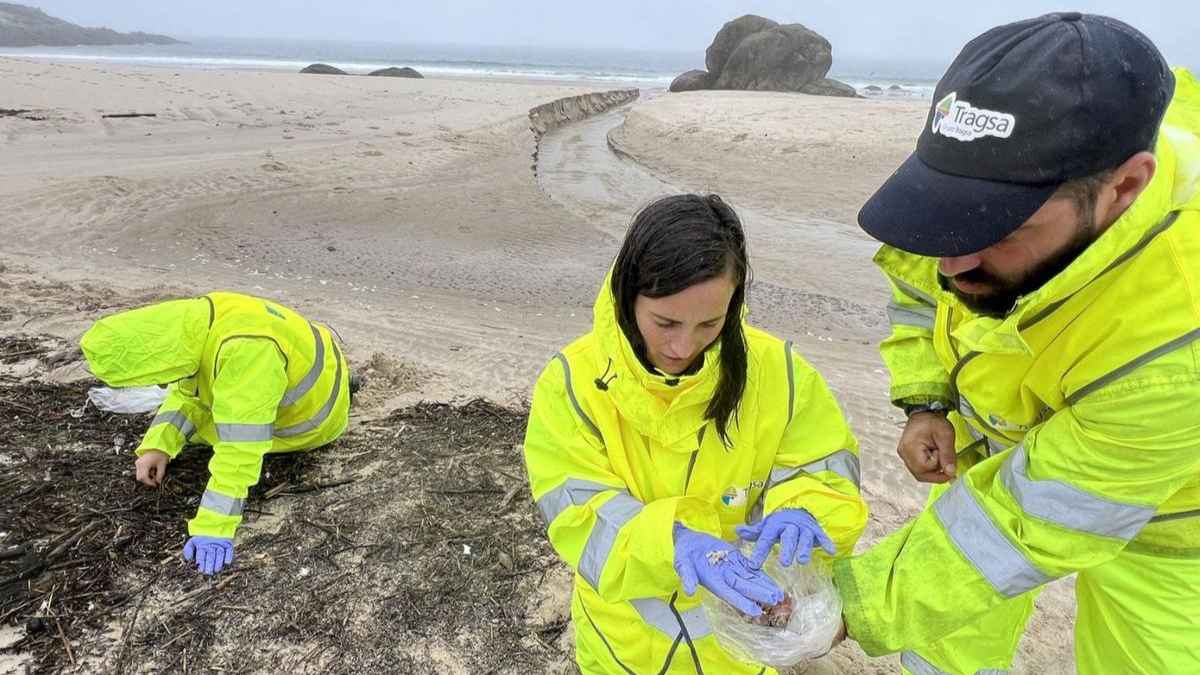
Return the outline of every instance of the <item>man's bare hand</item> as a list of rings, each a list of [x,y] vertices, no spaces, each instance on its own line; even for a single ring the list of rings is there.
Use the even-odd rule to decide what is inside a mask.
[[[136,477],[137,481],[151,487],[159,487],[164,479],[170,458],[167,454],[159,450],[148,450],[135,461]]]
[[[911,474],[920,482],[935,483],[946,483],[956,476],[955,432],[953,427],[943,414],[935,412],[918,412],[909,418],[898,445],[897,452]]]

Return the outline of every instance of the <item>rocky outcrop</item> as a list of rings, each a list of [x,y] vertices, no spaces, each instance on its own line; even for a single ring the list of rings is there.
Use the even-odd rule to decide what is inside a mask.
[[[343,75],[348,75],[345,71],[327,64],[317,63],[308,66],[301,70],[300,73],[305,74]]]
[[[684,73],[673,80],[669,88],[670,92],[681,92],[708,89],[713,85],[713,79],[708,71],[702,70],[692,70]]]
[[[728,59],[716,83],[718,89],[777,91],[800,91],[804,87],[825,77],[832,63],[832,47],[825,38],[799,24],[789,24],[756,33],[743,39]]]
[[[832,46],[824,37],[800,24],[781,24],[761,16],[746,15],[725,24],[706,51],[706,71],[694,70],[680,75],[669,88],[673,92],[706,89],[723,89],[794,92],[832,96],[858,96],[853,87],[826,77],[832,63]]]
[[[423,79],[424,77],[420,72],[410,67],[390,67],[373,71],[367,74],[370,76],[389,77],[410,78]]]
[[[718,32],[713,41],[706,50],[705,66],[709,73],[721,74],[729,58],[744,39],[756,33],[772,29],[780,25],[776,21],[756,15],[744,15],[725,24]]]
[[[857,91],[853,86],[828,78],[824,78],[818,81],[808,84],[800,90],[803,93],[813,95],[841,97],[856,98],[860,97]]]
[[[639,89],[621,89],[562,98],[536,107],[529,111],[530,128],[538,138],[549,131],[571,122],[585,119],[636,100],[640,94]]]
[[[122,33],[106,28],[86,28],[48,15],[39,9],[17,4],[0,2],[0,47],[157,44],[182,44],[179,40],[166,36],[140,32]]]

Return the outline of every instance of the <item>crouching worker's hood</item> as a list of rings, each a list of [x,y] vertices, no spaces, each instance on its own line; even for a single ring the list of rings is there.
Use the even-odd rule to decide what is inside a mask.
[[[191,376],[197,372],[208,336],[211,317],[211,304],[205,297],[161,303],[108,316],[96,322],[81,338],[80,346],[93,374],[109,386],[128,387],[170,383]]]

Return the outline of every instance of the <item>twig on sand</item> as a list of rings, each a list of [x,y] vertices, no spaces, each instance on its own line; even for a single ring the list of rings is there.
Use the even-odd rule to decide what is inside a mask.
[[[554,562],[526,570],[517,571],[509,574],[498,576],[497,579],[504,580],[526,576],[528,575],[542,572],[557,566],[561,563],[555,560]]]
[[[148,594],[149,589],[156,583],[161,575],[161,571],[138,593],[142,596],[138,605],[135,609],[131,618],[124,631],[121,649],[116,662],[116,668],[118,673],[125,673],[125,662],[132,639],[138,617],[145,604]]]
[[[76,663],[69,643],[64,634],[60,621],[56,618],[55,620],[55,624],[57,628],[58,635],[63,645],[69,661],[73,666]]]
[[[120,118],[157,117],[157,113],[115,113],[111,114],[103,114],[101,118]]]
[[[480,488],[478,489],[457,489],[435,490],[426,490],[429,492],[435,494],[460,495],[477,494],[504,494],[504,490],[494,489]]]
[[[93,520],[74,534],[69,536],[45,556],[45,561],[48,563],[53,561],[66,552],[68,548],[81,539],[89,534],[101,525],[103,521]]]
[[[23,545],[16,545],[0,549],[0,561],[4,561],[14,559],[21,557],[27,553],[27,548]]]
[[[325,483],[319,483],[304,485],[292,486],[287,482],[281,484],[273,488],[264,495],[264,499],[268,500],[278,496],[289,496],[329,489],[357,482],[358,478],[354,478],[344,480]]]

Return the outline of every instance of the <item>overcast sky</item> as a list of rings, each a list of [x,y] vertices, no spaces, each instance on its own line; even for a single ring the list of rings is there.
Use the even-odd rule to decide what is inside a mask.
[[[836,55],[928,61],[949,60],[968,39],[994,25],[1051,11],[1068,9],[1117,16],[1148,34],[1172,62],[1200,68],[1200,3],[1195,0],[1079,0],[1063,3],[1044,0],[947,0],[942,2],[877,0],[324,0],[208,0],[187,2],[155,0],[23,0],[59,17],[79,24],[189,36],[263,37],[463,44],[606,47],[679,51],[703,50],[723,21],[751,12],[783,22],[800,22],[830,38]]]

